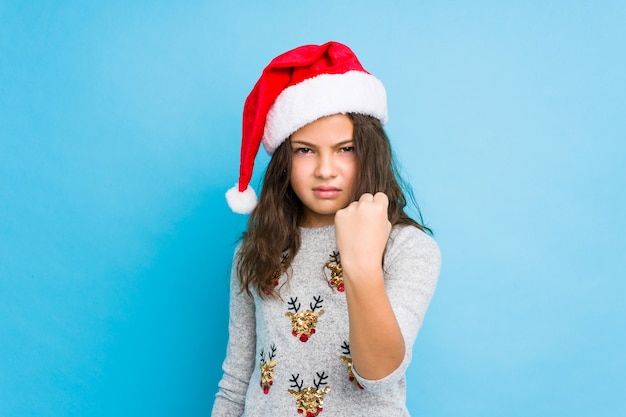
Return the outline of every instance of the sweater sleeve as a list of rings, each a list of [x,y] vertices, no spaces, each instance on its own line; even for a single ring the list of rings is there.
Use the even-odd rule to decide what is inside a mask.
[[[236,255],[233,263],[230,280],[229,323],[229,337],[227,347],[226,357],[222,365],[223,375],[218,385],[218,389],[212,411],[212,417],[238,417],[242,415],[244,410],[246,393],[251,375],[254,369],[254,361],[256,341],[255,327],[255,309],[254,300],[244,291],[240,291],[238,278],[236,274]]]
[[[407,368],[411,361],[412,349],[425,315],[427,309],[436,287],[440,271],[441,259],[439,248],[434,239],[415,227],[411,226],[400,226],[393,229],[385,252],[384,263],[385,288],[405,342],[405,356],[398,368],[389,375],[379,380],[368,380],[361,377],[354,368],[356,377],[364,388],[373,391],[385,390],[390,384],[394,384],[404,377]]]

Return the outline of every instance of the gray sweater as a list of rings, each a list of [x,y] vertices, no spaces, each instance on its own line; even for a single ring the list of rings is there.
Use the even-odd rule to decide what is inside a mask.
[[[262,299],[256,294],[251,297],[239,291],[238,280],[233,271],[231,278],[229,337],[226,357],[223,365],[223,374],[213,408],[213,417],[241,416],[258,417],[305,416],[338,417],[361,416],[374,417],[407,416],[405,371],[410,363],[412,348],[437,283],[440,269],[440,252],[435,240],[413,226],[394,226],[384,254],[385,287],[406,343],[406,354],[402,364],[393,372],[381,380],[365,380],[352,366],[349,347],[348,315],[335,237],[335,226],[317,228],[301,228],[301,248],[292,263],[291,269],[281,275],[277,282],[281,299]]]

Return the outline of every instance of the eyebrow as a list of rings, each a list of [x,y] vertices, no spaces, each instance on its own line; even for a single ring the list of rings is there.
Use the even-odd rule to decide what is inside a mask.
[[[316,145],[312,143],[305,141],[299,140],[297,141],[290,141],[291,144],[301,145],[312,148],[316,147]],[[333,147],[341,147],[351,143],[354,142],[354,141],[353,137],[349,139],[343,140],[333,144]]]

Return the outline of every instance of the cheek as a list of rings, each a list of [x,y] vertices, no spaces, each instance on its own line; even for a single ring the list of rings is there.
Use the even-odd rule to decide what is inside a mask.
[[[301,176],[302,170],[301,164],[297,163],[292,163],[292,164],[289,177],[291,183],[298,182],[298,180]]]
[[[299,160],[292,162],[291,170],[289,177],[290,183],[295,192],[299,192],[299,188],[304,184],[308,177],[306,164]]]
[[[312,174],[315,169],[315,164],[313,158],[299,157],[292,160],[290,177],[293,178],[295,177],[302,178]]]
[[[343,174],[346,179],[352,183],[356,180],[358,168],[357,170],[357,163],[356,158],[351,158],[343,162],[344,163],[342,169],[343,170]]]
[[[356,191],[357,185],[358,170],[357,166],[356,161],[353,163],[346,167],[345,178],[350,190],[350,194],[353,195]]]

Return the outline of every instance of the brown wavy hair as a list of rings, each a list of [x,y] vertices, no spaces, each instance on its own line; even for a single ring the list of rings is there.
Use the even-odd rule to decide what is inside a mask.
[[[300,225],[303,213],[302,204],[290,185],[291,159],[291,147],[287,139],[274,152],[266,170],[258,203],[248,219],[247,231],[243,234],[238,259],[237,270],[241,288],[251,295],[252,288],[262,297],[276,295],[274,281],[275,272],[287,270],[300,247]],[[392,225],[401,224],[414,226],[430,234],[431,230],[423,225],[421,215],[410,188],[402,180],[392,153],[390,142],[379,120],[373,117],[359,114],[347,113],[353,124],[353,137],[357,163],[357,175],[352,200],[356,201],[364,193],[384,192],[389,197],[388,217]],[[415,208],[419,222],[410,217],[405,211],[407,204],[407,196]]]

